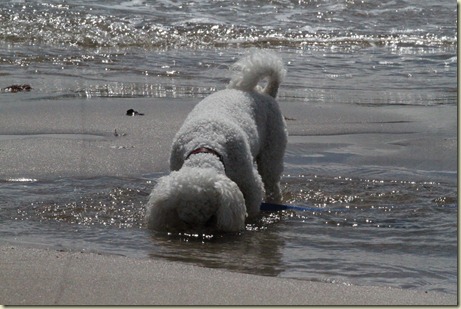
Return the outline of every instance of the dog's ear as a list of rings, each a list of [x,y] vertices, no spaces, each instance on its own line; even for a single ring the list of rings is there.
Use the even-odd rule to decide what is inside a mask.
[[[187,192],[188,186],[191,182],[192,175],[188,173],[182,173],[177,171],[173,171],[168,175],[159,178],[157,183],[150,194],[149,199],[146,205],[146,222],[148,227],[155,230],[175,229],[181,227],[183,224],[177,214],[177,207],[184,199],[184,190],[186,193],[186,197],[188,197]]]
[[[146,205],[146,212],[145,221],[148,227],[155,230],[160,230],[164,229],[171,221],[176,221],[171,214],[171,210],[176,202],[174,198],[176,195],[172,193],[173,186],[170,185],[170,176],[164,176],[159,179],[156,185],[150,194],[149,199]]]
[[[215,182],[215,188],[218,192],[220,197],[220,203],[216,214],[217,220],[217,228],[222,231],[229,232],[237,232],[245,229],[245,220],[247,216],[245,201],[242,193],[236,183],[224,176],[222,179]]]

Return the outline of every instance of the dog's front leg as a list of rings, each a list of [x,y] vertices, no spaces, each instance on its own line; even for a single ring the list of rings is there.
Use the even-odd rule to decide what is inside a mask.
[[[244,153],[239,152],[240,155],[229,155],[229,162],[226,166],[226,175],[238,185],[244,197],[248,215],[249,218],[256,216],[259,212],[264,193],[263,183],[254,163],[249,151]]]

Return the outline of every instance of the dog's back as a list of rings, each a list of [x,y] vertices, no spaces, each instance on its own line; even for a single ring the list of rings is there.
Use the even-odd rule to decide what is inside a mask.
[[[270,51],[257,50],[235,63],[231,68],[234,74],[227,88],[212,94],[198,103],[188,116],[176,136],[170,159],[170,169],[175,170],[181,168],[184,159],[190,151],[198,147],[208,146],[224,153],[228,150],[222,149],[223,145],[222,139],[229,141],[235,140],[237,131],[244,138],[249,147],[249,151],[255,158],[260,152],[262,147],[267,147],[266,142],[268,136],[281,135],[285,136],[286,132],[277,132],[285,129],[285,124],[278,105],[275,99],[279,86],[286,72],[282,59]],[[259,81],[267,79],[267,84],[263,89],[258,85]],[[281,136],[280,143],[284,142]]]

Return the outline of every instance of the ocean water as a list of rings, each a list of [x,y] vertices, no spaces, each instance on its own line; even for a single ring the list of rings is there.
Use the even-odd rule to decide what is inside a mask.
[[[354,0],[336,1],[103,1],[16,1],[0,2],[0,87],[28,83],[34,90],[26,95],[31,99],[67,100],[101,98],[160,98],[197,100],[225,86],[228,81],[228,65],[252,48],[266,48],[278,51],[285,61],[289,72],[279,94],[279,101],[319,105],[374,106],[377,113],[389,108],[426,109],[446,108],[457,111],[457,27],[455,1]],[[315,207],[312,211],[264,212],[257,223],[249,224],[245,232],[234,235],[168,235],[149,231],[142,224],[145,203],[160,174],[147,173],[136,177],[109,177],[41,179],[0,179],[0,242],[69,250],[115,254],[139,258],[164,259],[233,271],[350,285],[372,285],[457,293],[458,221],[457,171],[363,166],[359,168],[335,164],[336,157],[326,158],[331,164],[327,170],[318,161],[308,161],[301,150],[291,149],[287,156],[287,165],[282,182],[285,203]],[[4,89],[0,92],[0,105],[8,99]],[[456,133],[454,128],[450,138],[455,139]]]

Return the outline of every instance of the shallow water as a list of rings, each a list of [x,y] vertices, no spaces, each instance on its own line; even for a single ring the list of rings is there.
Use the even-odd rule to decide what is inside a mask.
[[[389,107],[410,109],[448,107],[454,110],[457,103],[456,6],[453,1],[267,1],[212,1],[208,2],[79,0],[68,3],[57,1],[3,1],[0,5],[0,88],[15,84],[31,84],[33,91],[21,94],[21,101],[59,100],[65,103],[75,99],[112,98],[152,98],[189,99],[195,101],[225,86],[229,78],[228,66],[251,48],[269,48],[279,51],[287,66],[288,74],[279,94],[280,102],[304,102],[307,108],[314,105],[373,106],[378,114]],[[248,225],[245,232],[235,235],[172,235],[150,232],[143,226],[144,204],[159,174],[119,177],[36,179],[0,179],[0,242],[60,249],[108,253],[143,258],[159,258],[255,274],[348,284],[388,286],[457,293],[457,233],[458,197],[455,170],[414,169],[405,167],[353,166],[344,163],[343,154],[327,153],[320,158],[306,157],[303,148],[291,147],[287,153],[284,180],[284,203],[317,207],[319,211],[264,213],[258,222]],[[11,96],[2,89],[0,105],[11,100]],[[454,126],[450,138],[455,140],[456,134]],[[434,129],[433,134],[446,137]]]
[[[95,1],[82,0],[69,3],[58,1],[4,1],[0,6],[0,55],[3,77],[12,84],[27,81],[37,91],[52,95],[92,97],[97,96],[132,96],[174,97],[204,96],[226,84],[229,76],[227,67],[250,48],[272,48],[280,51],[290,73],[279,95],[312,103],[395,104],[435,105],[456,103],[456,5],[450,1],[420,1],[417,5],[409,1],[276,1],[265,2],[245,1],[232,2],[224,1],[178,3],[174,1]]]
[[[455,185],[449,183],[355,178],[310,175],[285,176],[283,180],[284,203],[310,206],[311,211],[264,212],[258,221],[248,225],[245,232],[227,235],[199,235],[158,233],[147,230],[143,224],[144,205],[158,175],[151,175],[141,178],[123,178],[107,177],[83,179],[63,179],[48,181],[21,179],[3,181],[0,185],[0,199],[2,203],[1,221],[8,224],[2,224],[1,233],[3,242],[67,250],[108,253],[140,258],[161,258],[204,266],[257,274],[356,285],[374,285],[433,290],[456,293],[457,268],[457,195]]]

